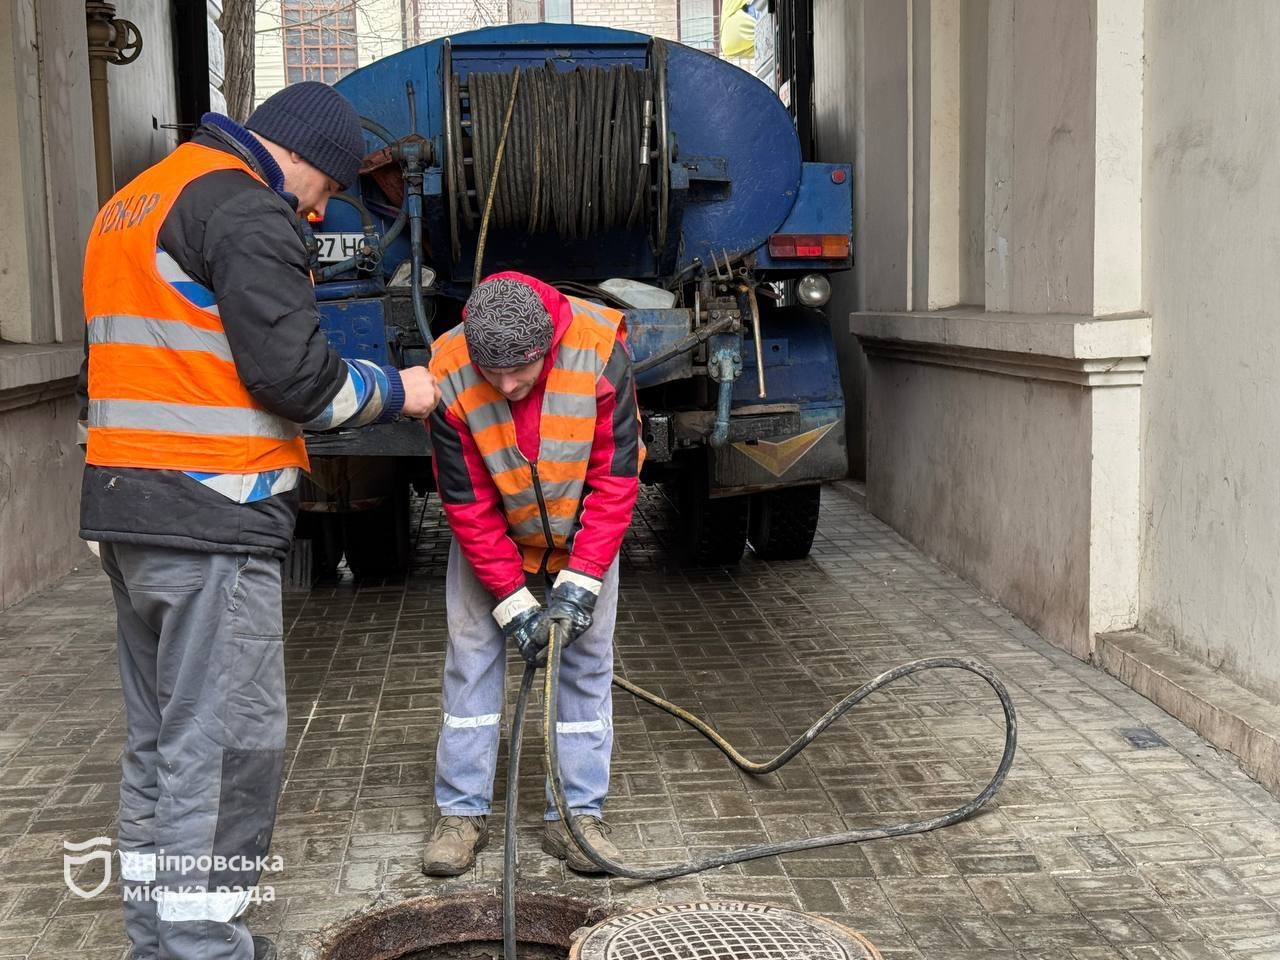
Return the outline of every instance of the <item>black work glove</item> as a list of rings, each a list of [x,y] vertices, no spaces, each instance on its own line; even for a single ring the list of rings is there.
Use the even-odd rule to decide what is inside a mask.
[[[592,625],[594,608],[602,585],[600,580],[570,569],[560,571],[552,588],[548,617],[564,624],[565,631],[558,637],[566,648]]]
[[[547,612],[526,587],[521,588],[501,601],[493,610],[493,615],[505,639],[513,643],[530,666],[544,666],[546,661],[546,648],[549,641],[550,624]]]

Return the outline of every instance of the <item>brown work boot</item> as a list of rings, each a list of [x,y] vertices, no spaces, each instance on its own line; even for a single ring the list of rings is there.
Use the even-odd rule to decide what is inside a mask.
[[[563,860],[570,869],[580,874],[593,875],[603,875],[607,872],[601,869],[581,851],[561,820],[546,821],[542,843],[542,850],[555,858]],[[575,815],[573,819],[593,849],[609,860],[618,861],[621,855],[618,849],[608,837],[610,829],[601,818],[589,815]]]
[[[477,854],[488,844],[489,835],[486,816],[443,816],[438,819],[431,837],[423,848],[422,871],[429,876],[448,877],[460,875],[474,866]]]

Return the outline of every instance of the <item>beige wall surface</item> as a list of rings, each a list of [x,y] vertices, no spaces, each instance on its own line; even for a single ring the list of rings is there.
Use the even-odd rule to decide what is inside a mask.
[[[0,412],[0,610],[60,578],[77,563],[93,561],[78,535],[80,487],[83,459],[74,439],[78,405],[72,396]]]
[[[0,341],[23,343],[79,342],[83,326],[79,275],[84,245],[97,205],[87,59],[86,23],[83,4],[73,0],[39,3],[34,0],[13,0],[0,4],[0,130],[21,132],[17,135],[0,135],[0,216],[7,227],[0,239]]]
[[[1143,280],[1154,321],[1154,343],[1144,394],[1140,622],[1146,631],[1209,662],[1237,680],[1273,698],[1280,697],[1280,450],[1277,427],[1280,404],[1280,162],[1277,158],[1280,104],[1280,5],[1269,0],[1238,0],[1226,16],[1219,4],[1184,0],[1162,0],[1146,3],[1145,156],[1143,204]]]
[[[1076,466],[1091,455],[1090,392],[1078,386],[891,361],[871,364],[870,376],[878,407],[893,411],[892,419],[871,422],[867,458],[878,466],[868,477],[868,498],[878,514],[911,541],[944,556],[949,565],[982,587],[1057,645],[1078,653],[1078,639],[1088,629],[1088,553],[1090,497],[1089,476]],[[1063,517],[1083,518],[1085,522],[1064,522]],[[1051,491],[1054,509],[1044,509]]]
[[[862,25],[861,7],[841,0],[816,0],[814,7],[814,85],[816,160],[853,163],[855,191],[859,188],[866,148],[861,132],[861,117],[865,106],[857,93],[859,87],[849,83],[850,51],[858,49]],[[846,401],[846,440],[851,476],[865,477],[865,413],[863,402],[866,375],[864,354],[845,324],[832,323]],[[833,294],[826,309],[829,318],[845,317],[860,307],[859,288],[854,270],[829,275]],[[860,230],[854,229],[855,261],[860,261],[870,247]]]
[[[89,555],[77,535],[82,457],[76,443],[77,403],[71,395],[82,352],[84,322],[80,291],[83,247],[97,204],[89,98],[85,9],[82,0],[3,0],[0,4],[0,129],[17,135],[0,135],[0,163],[7,174],[0,182],[0,213],[9,227],[0,236],[0,609],[48,585]]]
[[[51,339],[32,330],[31,317],[33,294],[37,304],[48,283],[47,273],[40,270],[39,258],[32,253],[41,246],[40,223],[28,228],[30,192],[22,174],[28,163],[31,144],[18,137],[4,136],[0,138],[0,167],[9,172],[0,182],[0,218],[11,227],[0,236],[0,340],[27,342]],[[23,50],[18,41],[25,31],[17,7],[7,2],[0,6],[0,94],[0,130],[20,130],[28,120],[24,104],[35,84],[34,72],[23,60]],[[42,240],[47,249],[47,231]],[[36,197],[43,193],[42,185]]]
[[[1137,620],[1139,390],[1150,339],[1135,262],[1141,239],[1142,0],[912,0],[898,4],[856,0],[843,13],[862,22],[860,41],[846,52],[845,86],[826,84],[856,121],[856,313],[852,324],[867,357],[867,505],[918,545],[991,593],[1058,645],[1087,660],[1096,632],[1131,628]]]

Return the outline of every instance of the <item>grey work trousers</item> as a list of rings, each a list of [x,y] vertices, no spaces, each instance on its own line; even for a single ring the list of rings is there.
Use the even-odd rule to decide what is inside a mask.
[[[451,544],[446,575],[446,608],[449,636],[443,680],[443,720],[438,742],[434,793],[441,815],[482,816],[490,813],[498,754],[506,666],[509,648],[492,616],[494,598],[476,577],[455,539]],[[558,701],[558,751],[566,798],[572,813],[602,816],[608,790],[613,739],[612,707],[613,639],[618,597],[618,562],[616,558],[604,577],[590,628],[562,652]],[[559,819],[548,790],[545,819]],[[516,655],[513,660],[523,673],[524,661]],[[541,593],[531,581],[530,589]]]
[[[240,917],[254,895],[268,853],[282,777],[286,729],[280,563],[267,557],[202,552],[120,543],[102,543],[101,562],[112,583],[118,623],[118,653],[127,724],[119,812],[119,846],[126,930],[136,960],[252,960],[252,938]]]

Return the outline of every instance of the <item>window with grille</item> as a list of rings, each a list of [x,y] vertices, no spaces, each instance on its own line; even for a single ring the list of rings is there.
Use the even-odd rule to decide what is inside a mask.
[[[719,50],[719,30],[720,0],[679,0],[679,41],[685,45],[717,54]]]
[[[331,84],[354,70],[358,66],[355,4],[350,0],[281,0],[286,83],[293,83],[305,80],[317,80]]]

